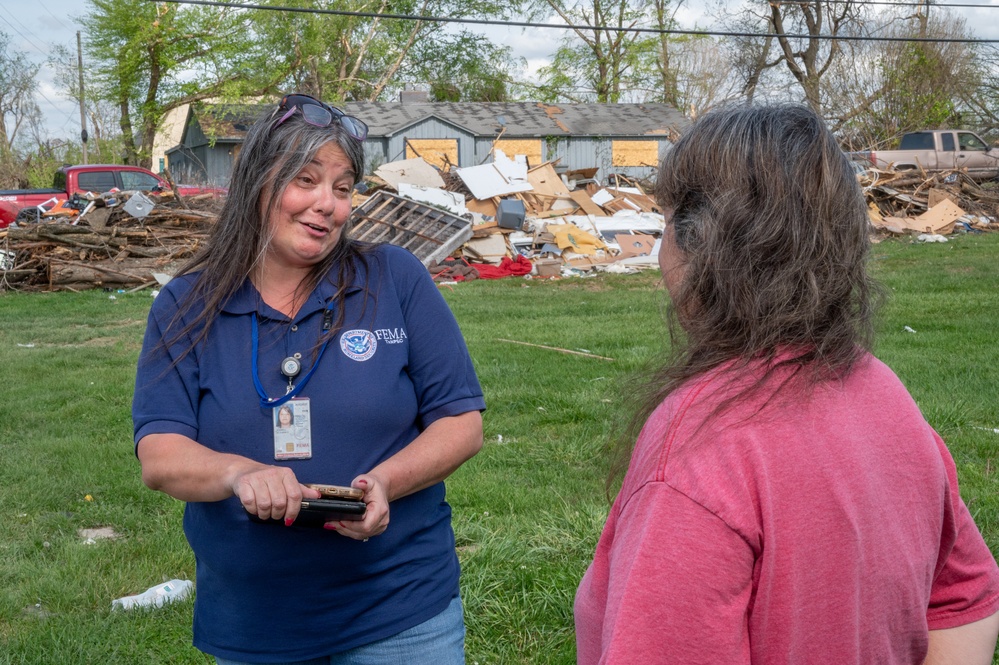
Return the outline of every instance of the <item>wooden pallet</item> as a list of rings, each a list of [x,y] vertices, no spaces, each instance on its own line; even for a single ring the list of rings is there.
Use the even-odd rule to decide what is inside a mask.
[[[353,229],[350,235],[359,240],[374,243],[388,243],[405,248],[418,257],[426,267],[430,267],[450,255],[472,237],[472,226],[470,221],[443,210],[380,190],[352,212]]]

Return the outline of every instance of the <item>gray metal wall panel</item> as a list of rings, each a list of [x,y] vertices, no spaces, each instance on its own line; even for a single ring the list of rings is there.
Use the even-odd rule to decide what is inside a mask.
[[[375,139],[369,138],[364,142],[365,158],[365,174],[372,174],[376,168],[390,161],[386,156],[388,139],[379,138]]]
[[[546,159],[550,161],[560,157],[559,165],[571,170],[597,167],[599,169],[595,177],[603,182],[609,174],[616,173],[623,174],[630,178],[647,178],[654,175],[655,167],[645,166],[613,167],[612,141],[607,139],[580,137],[572,137],[546,142]],[[664,138],[659,140],[659,153],[660,158],[671,143]],[[619,140],[648,140],[648,137],[634,137],[634,139],[616,139]]]
[[[407,128],[398,134],[391,137],[388,142],[388,161],[395,161],[405,159],[405,139],[426,139],[435,140],[458,139],[458,166],[465,167],[477,164],[476,155],[476,141],[474,135],[460,130],[435,118],[429,118],[424,121]]]
[[[200,146],[208,143],[208,139],[202,130],[200,123],[193,123],[188,126],[184,144],[190,147]]]
[[[216,186],[226,186],[230,179],[232,169],[233,159],[230,153],[232,146],[227,144],[215,144],[217,145],[207,151],[206,158],[207,175],[205,184]]]

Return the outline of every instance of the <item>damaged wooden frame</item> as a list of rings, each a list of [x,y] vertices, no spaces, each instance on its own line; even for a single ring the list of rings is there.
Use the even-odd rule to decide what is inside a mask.
[[[380,190],[352,212],[353,229],[350,235],[358,240],[378,244],[387,243],[402,247],[414,253],[427,268],[446,258],[472,237],[472,225],[470,221],[443,210]]]

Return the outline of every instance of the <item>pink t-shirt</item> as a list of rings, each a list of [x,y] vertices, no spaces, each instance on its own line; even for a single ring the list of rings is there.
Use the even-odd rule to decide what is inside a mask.
[[[742,400],[717,418],[705,420],[726,393],[717,373],[693,382],[660,405],[642,430],[627,474],[575,599],[578,663],[774,664],[837,663],[920,664],[926,655],[929,629],[951,628],[981,619],[999,611],[999,568],[960,497],[954,461],[896,376],[881,362],[868,356],[845,381],[822,384],[812,389],[788,385],[758,413],[765,396]]]

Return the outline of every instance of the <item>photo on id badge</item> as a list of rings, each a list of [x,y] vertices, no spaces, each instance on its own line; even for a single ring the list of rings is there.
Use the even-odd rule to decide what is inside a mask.
[[[304,459],[311,459],[311,441],[310,406],[308,398],[295,398],[278,407],[273,409],[273,424],[275,460]]]

